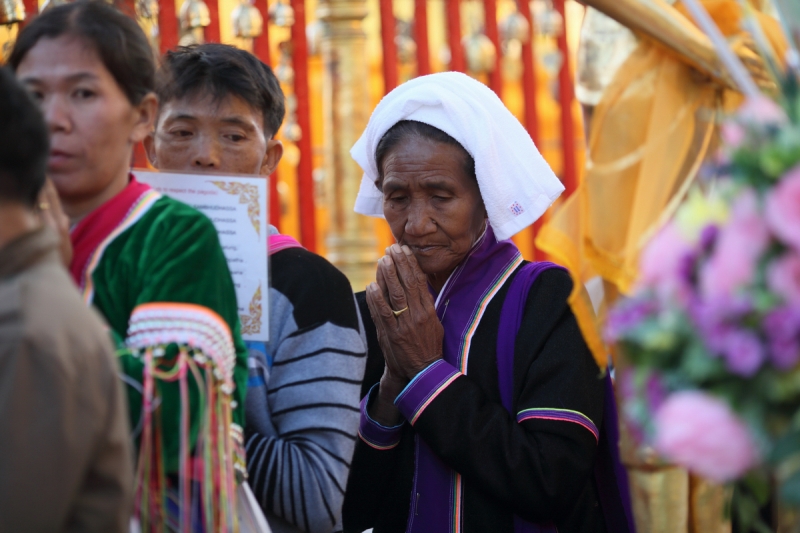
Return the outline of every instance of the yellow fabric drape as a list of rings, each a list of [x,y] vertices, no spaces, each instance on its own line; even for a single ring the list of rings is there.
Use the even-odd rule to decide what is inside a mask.
[[[536,246],[569,270],[575,282],[570,305],[587,342],[602,369],[605,365],[608,353],[602,343],[597,320],[583,288],[588,279],[600,275],[624,294],[629,292],[637,278],[639,253],[646,242],[677,207],[707,153],[715,128],[715,114],[724,101],[729,105],[740,97],[734,93],[726,94],[716,85],[701,80],[688,65],[656,43],[643,39],[638,47],[620,68],[594,111],[588,143],[588,157],[583,181],[543,227],[537,236]],[[740,31],[741,9],[735,0],[704,0],[703,4],[727,36]],[[779,58],[784,57],[786,44],[776,21],[762,15],[760,20]]]

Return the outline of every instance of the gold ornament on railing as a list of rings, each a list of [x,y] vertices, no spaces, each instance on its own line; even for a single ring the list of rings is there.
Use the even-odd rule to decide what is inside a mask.
[[[508,42],[513,40],[517,41],[521,44],[526,44],[530,41],[531,35],[531,28],[528,20],[516,9],[498,23],[501,41]]]
[[[297,108],[297,97],[293,94],[286,97],[286,117],[282,129],[282,134],[283,138],[296,144],[302,137],[302,130],[297,120],[296,114]]]
[[[551,0],[531,0],[530,7],[534,24],[535,31],[538,35],[555,38],[559,36],[563,30],[563,19],[560,13],[554,7]]]
[[[284,0],[279,0],[269,9],[268,13],[270,21],[277,26],[282,27],[290,27],[295,23],[294,9]]]
[[[159,12],[158,0],[137,0],[135,7],[136,13],[138,17],[151,21],[157,21]]]
[[[25,8],[22,0],[0,0],[0,25],[10,25],[19,23],[25,20]]]
[[[396,22],[395,43],[397,50],[397,56],[400,63],[405,64],[413,62],[416,57],[416,53],[417,45],[413,38],[413,23],[398,18]]]
[[[462,41],[468,70],[473,73],[478,74],[488,73],[494,70],[496,63],[496,54],[497,52],[493,43],[485,34],[476,32],[464,38]]]
[[[43,12],[55,7],[69,3],[69,0],[45,0],[45,2],[43,3],[40,11]]]
[[[148,41],[155,54],[159,55],[159,28],[158,21],[159,9],[158,0],[135,0],[135,13],[140,22],[143,23],[143,29],[147,30]]]
[[[275,75],[281,84],[288,88],[293,88],[295,74],[292,65],[292,60],[291,42],[286,41],[280,43],[278,46],[280,53],[277,64],[274,69]]]
[[[187,46],[205,43],[204,28],[211,24],[210,13],[209,8],[203,0],[185,0],[180,9],[179,14],[179,20],[181,31],[181,36],[178,42],[179,46]]]
[[[234,8],[232,15],[232,19],[234,35],[239,38],[250,39],[256,38],[262,34],[264,21],[262,16],[258,9],[252,4],[253,0],[244,0]]]
[[[321,46],[323,34],[325,30],[324,23],[318,19],[309,23],[306,27],[307,51],[309,56],[318,56],[321,52]]]
[[[208,27],[211,23],[209,8],[203,0],[186,0],[181,6],[179,14],[179,18],[181,29],[185,31]]]

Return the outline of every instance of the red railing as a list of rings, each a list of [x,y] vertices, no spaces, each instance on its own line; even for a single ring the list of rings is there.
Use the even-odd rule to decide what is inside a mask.
[[[461,41],[461,29],[460,0],[449,0],[445,2],[446,6],[446,18],[448,42],[451,54],[449,69],[453,71],[465,72],[466,68],[464,53]]]
[[[554,0],[553,5],[562,17],[562,29],[557,38],[557,43],[562,59],[561,66],[558,77],[559,92],[558,96],[561,114],[560,118],[562,147],[562,157],[563,165],[561,178],[565,188],[563,197],[567,198],[575,191],[577,184],[577,171],[575,147],[575,130],[572,113],[572,107],[574,92],[570,62],[570,56],[566,32],[567,22],[564,4],[564,0]]]
[[[398,76],[397,51],[395,39],[396,29],[396,22],[393,11],[393,4],[392,0],[380,0],[380,12],[383,60],[384,94],[388,93],[397,86]]]
[[[294,81],[294,93],[297,100],[297,121],[302,133],[301,137],[297,143],[300,154],[297,170],[297,177],[299,204],[301,243],[310,251],[316,251],[316,230],[314,196],[313,169],[309,104],[308,71],[308,54],[306,32],[305,0],[292,0],[291,4],[294,9],[295,21],[291,29],[291,39],[293,48],[292,57],[293,68],[295,72]]]
[[[414,37],[416,45],[417,76],[431,74],[428,35],[427,12],[427,0],[415,0],[414,23]]]
[[[158,19],[160,46],[160,51],[163,55],[167,51],[177,47],[179,40],[179,23],[174,1],[165,0],[158,2],[159,6]]]
[[[264,63],[271,66],[272,62],[270,54],[269,21],[268,6],[266,0],[254,2],[263,20],[263,27],[262,34],[254,39],[253,44],[253,53]],[[279,230],[281,225],[281,206],[277,172],[273,172],[269,177],[269,222]]]
[[[21,23],[19,29],[21,30],[25,25],[28,22],[39,13],[39,5],[38,0],[22,0],[25,8],[26,20]]]
[[[485,33],[494,46],[496,52],[494,67],[489,74],[489,86],[502,100],[502,88],[503,84],[501,62],[502,61],[497,16],[497,7],[496,0],[484,0],[484,19]]]
[[[218,0],[204,0],[209,9],[210,19],[210,24],[204,30],[204,35],[206,42],[212,42],[216,43],[221,42],[220,24],[219,13]]]
[[[522,44],[521,57],[523,65],[522,80],[524,111],[524,125],[529,134],[537,147],[541,147],[537,103],[537,80],[534,59],[534,43],[533,30],[531,32],[530,38]],[[526,19],[532,30],[534,22],[530,9],[530,5],[527,1],[523,0],[517,3],[520,14]],[[530,229],[531,242],[535,243],[535,237],[538,233],[543,223],[541,216]],[[534,259],[540,260],[541,251],[533,244]]]

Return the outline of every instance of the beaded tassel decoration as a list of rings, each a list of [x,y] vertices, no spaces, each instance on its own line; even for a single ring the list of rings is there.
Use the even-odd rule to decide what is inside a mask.
[[[241,429],[232,422],[233,369],[235,364],[235,352],[228,325],[210,309],[188,304],[152,303],[138,306],[132,314],[126,343],[130,349],[138,351],[143,363],[142,429],[136,480],[137,492],[135,516],[144,532],[178,531],[192,533],[199,531],[227,533],[238,531],[236,511],[236,477],[237,465],[244,462],[244,457],[237,457],[233,437],[241,434]],[[157,397],[159,385],[177,382],[180,399],[179,450],[177,498],[170,494],[164,470],[162,431],[160,420],[161,398]],[[199,398],[199,412],[191,412],[191,383]],[[198,421],[196,441],[191,442],[192,420]],[[167,508],[167,501],[177,507],[177,513]],[[177,355],[168,359],[166,353],[174,354],[177,345]]]

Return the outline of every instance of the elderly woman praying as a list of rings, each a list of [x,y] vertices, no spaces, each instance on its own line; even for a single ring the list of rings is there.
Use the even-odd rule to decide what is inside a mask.
[[[629,520],[614,472],[613,450],[602,444],[606,380],[582,336],[567,301],[573,284],[565,270],[550,263],[528,263],[509,237],[533,223],[564,190],[524,129],[491,90],[465,75],[451,72],[417,78],[398,87],[383,99],[351,153],[365,172],[355,210],[366,215],[385,217],[397,242],[378,263],[376,279],[360,296],[373,365],[364,387],[374,384],[361,402],[361,423],[344,506],[344,531],[460,533],[544,531],[575,532],[629,531]]]

